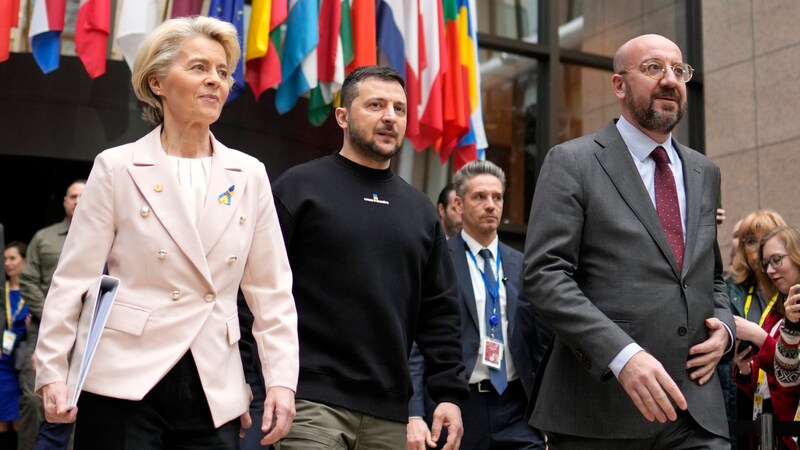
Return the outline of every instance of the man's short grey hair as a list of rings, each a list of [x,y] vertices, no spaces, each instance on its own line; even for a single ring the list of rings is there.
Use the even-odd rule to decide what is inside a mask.
[[[454,176],[453,183],[455,187],[455,191],[458,196],[463,198],[467,190],[467,185],[470,179],[476,176],[485,174],[494,176],[500,181],[504,193],[506,186],[506,179],[504,171],[498,166],[490,161],[484,160],[476,160],[468,163],[458,170]]]

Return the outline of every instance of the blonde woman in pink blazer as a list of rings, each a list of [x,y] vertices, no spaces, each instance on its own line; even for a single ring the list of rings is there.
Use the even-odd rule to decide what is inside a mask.
[[[241,54],[234,26],[206,16],[168,20],[151,33],[141,45],[135,60],[132,81],[136,96],[146,104],[143,116],[157,128],[136,142],[106,150],[97,156],[71,227],[45,305],[35,357],[38,361],[36,389],[42,397],[48,422],[76,422],[75,448],[238,448],[240,425],[247,428],[249,396],[237,343],[240,337],[236,300],[240,286],[255,319],[253,328],[267,390],[261,444],[274,443],[288,432],[294,417],[294,395],[298,374],[297,316],[291,291],[292,278],[265,168],[257,159],[228,148],[214,138],[208,127],[219,118],[233,80],[231,74]],[[83,293],[95,282],[107,263],[108,273],[122,282],[76,409],[67,410],[68,355],[74,343]]]

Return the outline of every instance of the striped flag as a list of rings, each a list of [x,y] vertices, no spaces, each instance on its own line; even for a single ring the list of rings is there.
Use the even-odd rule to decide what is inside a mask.
[[[287,20],[286,35],[281,63],[282,81],[278,88],[276,96],[276,108],[280,114],[284,114],[293,108],[299,96],[317,86],[317,61],[316,48],[319,41],[318,28],[318,5],[317,0],[291,0]]]
[[[477,21],[475,0],[459,0],[459,26],[463,40],[462,44],[462,61],[467,68],[469,101],[470,109],[470,130],[459,142],[454,158],[454,169],[457,170],[466,163],[476,159],[485,159],[485,150],[488,146],[482,114],[481,95],[480,87],[481,83],[478,58],[477,33]]]
[[[340,0],[321,0],[321,5],[318,23],[319,29],[319,43],[317,48],[318,68],[318,85],[310,92],[308,115],[309,121],[316,126],[322,125],[333,109],[333,100],[334,93],[340,90],[344,80],[344,62],[341,32],[342,5]]]
[[[157,0],[123,0],[116,32],[116,41],[122,51],[124,58],[132,71],[136,51],[146,35],[154,29],[159,24],[159,13],[157,5]]]
[[[419,0],[404,0],[405,6],[405,22],[404,26],[405,42],[404,48],[405,52],[405,76],[407,99],[408,106],[406,135],[412,143],[411,138],[418,136],[420,132],[419,119],[419,109],[421,98],[421,91],[419,67],[420,67],[421,41],[419,38],[420,30]]]
[[[443,132],[443,101],[442,74],[445,69],[441,56],[444,45],[443,18],[441,2],[435,1],[421,0],[419,4],[419,68],[420,97],[419,102],[419,130],[416,136],[409,135],[409,139],[416,149],[423,149],[433,145]]]
[[[244,0],[210,0],[208,16],[217,18],[232,23],[235,27],[237,31],[240,48],[243,48],[244,20]],[[244,89],[244,59],[240,56],[233,73],[234,82],[226,102],[228,103],[239,97]]]
[[[32,53],[36,62],[44,73],[49,73],[59,68],[60,52],[60,35],[64,26],[66,0],[34,0],[29,31],[29,38],[31,43]]]
[[[18,27],[19,7],[19,0],[0,0],[0,62],[6,61],[9,57],[10,43],[10,37],[11,29]]]
[[[170,16],[172,18],[190,16],[199,15],[202,8],[203,0],[172,0],[172,10]]]
[[[350,0],[341,0],[341,16],[340,37],[342,41],[343,63],[346,68],[353,61],[354,55],[354,48],[352,22],[351,17]]]
[[[468,85],[465,79],[466,75],[466,69],[462,64],[460,47],[462,38],[459,33],[458,18],[458,7],[457,0],[443,0],[443,10],[445,21],[445,29],[447,69],[444,73],[443,79],[444,97],[444,127],[442,135],[436,146],[440,153],[440,158],[442,162],[446,161],[457,145],[461,137],[468,132],[470,112],[468,98]]]
[[[347,74],[358,67],[368,65],[375,65],[377,61],[376,36],[376,15],[375,0],[351,0],[351,21],[354,55],[352,59],[345,69]]]
[[[376,7],[376,27],[378,49],[379,47],[382,57],[385,58],[387,65],[399,73],[405,80],[405,18],[403,0],[379,0]]]
[[[279,52],[281,35],[279,25],[286,20],[288,13],[288,5],[287,0],[253,0],[251,17],[246,50],[246,78],[257,100],[262,96],[263,92],[281,82],[281,64]]]
[[[76,51],[90,77],[94,79],[105,73],[106,65],[108,37],[110,31],[111,9],[110,0],[81,0],[77,16],[75,30],[75,45]]]

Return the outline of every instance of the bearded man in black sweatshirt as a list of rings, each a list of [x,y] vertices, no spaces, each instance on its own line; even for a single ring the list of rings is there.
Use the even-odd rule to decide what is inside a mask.
[[[455,274],[435,208],[427,196],[398,177],[390,170],[390,160],[401,147],[406,127],[407,106],[403,77],[388,67],[367,66],[355,70],[345,79],[341,93],[342,106],[334,114],[345,138],[340,152],[288,169],[273,185],[274,196],[294,278],[294,293],[299,319],[300,369],[296,407],[298,412],[289,435],[276,445],[277,450],[342,449],[396,450],[405,447],[408,404],[411,392],[407,361],[412,341],[416,341],[426,361],[428,391],[437,405],[431,430],[436,438],[445,427],[449,437],[444,449],[457,449],[463,432],[460,405],[469,395],[460,348],[460,318]]]

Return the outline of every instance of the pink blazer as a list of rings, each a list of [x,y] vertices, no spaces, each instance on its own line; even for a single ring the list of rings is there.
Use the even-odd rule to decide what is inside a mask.
[[[249,403],[238,346],[240,335],[237,308],[237,291],[240,285],[255,319],[253,328],[266,386],[284,386],[296,391],[299,366],[297,316],[292,293],[292,277],[267,175],[263,163],[252,157],[226,147],[214,138],[210,180],[202,217],[196,228],[183,201],[176,175],[160,145],[160,126],[139,140],[98,154],[72,223],[46,300],[35,354],[39,362],[36,380],[37,393],[46,384],[66,380],[69,352],[74,342],[82,295],[99,277],[107,261],[109,274],[121,280],[118,294],[84,386],[84,391],[122,399],[141,400],[188,350],[192,351],[216,427],[245,413]]]

